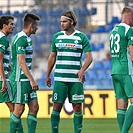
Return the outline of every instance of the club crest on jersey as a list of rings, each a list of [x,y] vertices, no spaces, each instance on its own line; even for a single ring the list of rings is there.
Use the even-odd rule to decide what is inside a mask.
[[[75,40],[74,43],[77,44],[78,44],[78,40]]]

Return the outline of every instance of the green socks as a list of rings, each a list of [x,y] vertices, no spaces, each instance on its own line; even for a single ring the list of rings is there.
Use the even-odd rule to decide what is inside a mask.
[[[51,114],[51,123],[52,133],[58,133],[59,129],[60,116],[60,112],[58,112],[54,110],[53,110]],[[74,113],[74,117],[73,121],[74,125],[74,133],[81,133],[82,127],[82,123],[83,117],[82,112],[78,112],[80,113]]]
[[[16,116],[13,114],[12,114],[10,118],[10,133],[16,133],[16,132],[18,128],[18,126],[20,122],[20,118]]]
[[[60,112],[58,112],[54,110],[53,110],[51,114],[51,125],[52,133],[58,133],[59,127],[60,116]]]
[[[119,109],[118,107],[117,116],[117,121],[119,126],[120,132],[122,129],[122,128],[124,121],[125,117],[126,109]]]
[[[36,116],[32,114],[28,114],[27,118],[28,132],[29,133],[35,133],[36,131],[37,120]]]
[[[20,118],[16,116],[12,113],[10,117],[10,133],[17,133],[15,132],[20,133],[24,133],[23,130],[22,124],[21,123],[21,119]],[[27,121],[28,129],[28,133],[35,133],[37,122],[36,116],[32,115],[33,114],[28,114]]]
[[[121,133],[128,133],[129,130],[133,122],[133,103],[131,103],[127,111],[126,110],[125,118],[122,129]]]
[[[74,133],[81,133],[82,128],[82,124],[83,116],[82,112],[75,112],[74,115],[73,124],[74,122]]]
[[[24,133],[21,120],[20,118],[18,125],[18,128],[17,129],[18,133]],[[12,111],[10,114],[10,118],[13,114]],[[14,115],[14,116],[15,116],[16,115]]]

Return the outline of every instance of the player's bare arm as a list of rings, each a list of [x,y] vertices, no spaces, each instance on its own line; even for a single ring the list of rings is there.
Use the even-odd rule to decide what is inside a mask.
[[[4,73],[4,69],[3,62],[4,55],[1,51],[0,53],[0,75],[2,79],[3,83],[2,81],[2,87],[1,91],[2,93],[6,91],[7,91],[6,78]]]
[[[27,65],[25,61],[26,58],[24,54],[18,54],[19,63],[22,70],[27,77],[30,81],[30,83],[32,87],[33,90],[38,90],[39,89],[38,85],[35,81],[29,70]]]
[[[81,81],[83,84],[85,82],[85,78],[84,74],[85,70],[89,67],[93,60],[91,52],[86,52],[85,55],[86,53],[86,58],[84,63],[82,67],[78,72],[77,75],[78,73],[79,81]]]
[[[48,59],[47,73],[46,78],[46,84],[49,88],[51,85],[51,81],[50,74],[54,66],[56,59],[56,52],[51,52],[51,53]]]

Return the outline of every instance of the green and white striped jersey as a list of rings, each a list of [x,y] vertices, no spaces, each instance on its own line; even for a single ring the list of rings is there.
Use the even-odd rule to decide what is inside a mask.
[[[133,28],[128,25],[124,23],[120,23],[119,25],[115,26],[113,30],[111,31],[110,36],[110,51],[112,59],[112,74],[125,74],[132,75],[133,73],[133,63],[130,57],[129,49],[129,45],[133,45]]]
[[[88,39],[86,35],[79,31],[75,30],[75,32],[74,33],[70,35],[66,35],[64,30],[55,34],[52,41],[52,52],[56,52],[57,53],[57,57],[55,69],[54,74],[54,80],[56,81],[73,82],[79,82],[77,73],[80,69],[82,67],[82,63],[81,59],[83,51],[86,52],[90,52],[91,50],[90,44]]]
[[[12,53],[12,64],[11,77],[9,77],[13,80],[18,81],[29,81],[28,79],[22,70],[20,66],[18,60],[18,56],[16,55],[21,54],[25,54],[26,58],[26,63],[28,67],[28,68],[31,72],[32,64],[32,58],[33,50],[31,38],[26,35],[22,30],[21,32],[20,32],[14,36],[12,43],[11,49]]]
[[[1,32],[0,33],[0,53],[1,51],[4,55],[3,61],[4,71],[7,81],[8,80],[9,66],[10,51],[9,42],[7,39],[7,37]],[[1,77],[0,76],[0,81],[2,81]]]

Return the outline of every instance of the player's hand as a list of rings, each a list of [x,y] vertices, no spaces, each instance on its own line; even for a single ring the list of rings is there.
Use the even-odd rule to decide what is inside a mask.
[[[8,88],[6,82],[7,81],[3,81],[2,83],[2,87],[1,91],[2,93],[6,92]]]
[[[77,74],[78,74],[79,81],[82,83],[84,83],[86,81],[84,73],[84,71],[80,70],[79,70]]]
[[[31,80],[30,83],[32,87],[32,90],[38,90],[39,88],[38,84],[33,80]]]
[[[48,87],[51,87],[51,78],[50,77],[46,77],[46,81],[45,82]]]

